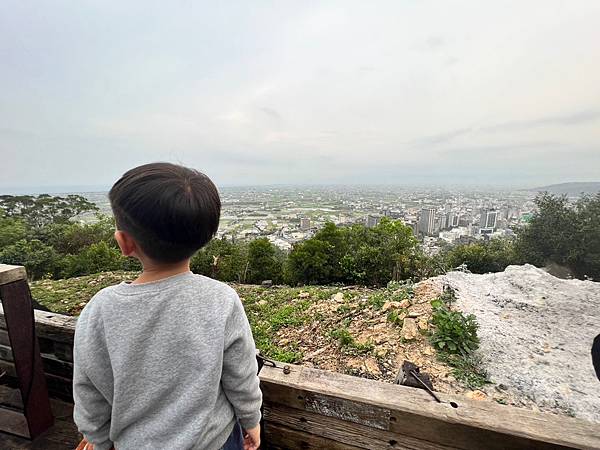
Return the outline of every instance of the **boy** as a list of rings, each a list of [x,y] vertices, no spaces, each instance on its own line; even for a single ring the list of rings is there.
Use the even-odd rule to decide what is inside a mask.
[[[138,258],[144,270],[135,281],[109,287],[96,294],[81,313],[76,327],[74,353],[74,419],[80,431],[95,450],[115,449],[257,449],[260,443],[259,421],[261,401],[254,342],[241,302],[234,290],[223,283],[192,273],[189,266],[191,256],[214,236],[218,227],[221,203],[217,189],[208,177],[194,170],[167,163],[153,163],[132,169],[116,182],[109,195],[117,227],[115,237],[123,255]]]

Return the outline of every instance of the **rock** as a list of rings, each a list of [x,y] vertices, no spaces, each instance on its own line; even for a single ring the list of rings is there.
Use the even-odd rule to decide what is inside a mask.
[[[472,391],[465,394],[468,398],[475,400],[481,401],[487,399],[487,395],[483,392],[479,390],[474,390],[476,391]]]
[[[416,312],[412,311],[413,312],[408,312],[407,318],[417,318],[421,316],[421,313]]]
[[[411,318],[404,318],[403,325],[401,333],[401,337],[407,340],[412,340],[416,338],[418,334],[418,330],[416,321]]]
[[[267,304],[268,303],[267,300],[261,299],[263,300],[259,300],[257,303],[258,305],[263,306]]]
[[[272,280],[263,280],[261,284],[261,286],[266,287],[272,287],[273,283]]]
[[[430,356],[434,355],[435,351],[430,347],[425,347],[423,350],[423,354]]]
[[[386,301],[382,307],[382,309],[381,307],[382,312],[387,312],[392,306],[392,302],[390,301]]]
[[[381,371],[377,362],[374,358],[370,357],[365,360],[364,365],[365,370],[369,375],[376,376],[381,376]]]
[[[421,318],[418,322],[418,328],[421,330],[428,330],[428,320],[425,318]]]
[[[298,297],[302,299],[310,297],[310,293],[306,292],[300,292],[298,295]]]
[[[343,303],[344,301],[344,294],[341,292],[337,292],[332,298],[335,302],[339,303]]]
[[[590,344],[598,333],[600,320],[600,282],[561,279],[531,265],[508,266],[504,272],[478,275],[458,272],[452,272],[431,280],[439,286],[448,285],[455,289],[457,299],[453,306],[465,314],[475,314],[479,327],[478,333],[481,343],[478,352],[483,358],[484,368],[492,381],[506,389],[503,393],[515,404],[534,402],[541,410],[563,414],[570,409],[578,418],[600,423],[600,397],[598,393],[598,381],[593,371],[581,369],[583,360],[589,361]],[[571,394],[565,395],[561,389],[563,383],[568,385]],[[552,349],[557,343],[562,343],[560,352]]]
[[[312,352],[308,354],[304,357],[304,360],[309,360],[321,354],[327,350],[330,347],[326,346]]]
[[[404,309],[405,309],[411,306],[411,303],[409,299],[405,299],[400,302],[399,301],[398,307]]]
[[[350,359],[346,361],[346,367],[350,369],[354,369],[357,370],[361,368],[363,363],[363,361],[359,358],[350,358]]]

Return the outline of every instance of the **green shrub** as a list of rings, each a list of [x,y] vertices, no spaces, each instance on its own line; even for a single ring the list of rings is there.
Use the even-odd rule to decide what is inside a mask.
[[[477,334],[478,325],[474,315],[465,316],[459,311],[453,311],[444,305],[435,308],[432,318],[432,322],[435,327],[435,330],[431,337],[432,344],[437,348],[451,354],[468,355],[479,347],[479,341]]]

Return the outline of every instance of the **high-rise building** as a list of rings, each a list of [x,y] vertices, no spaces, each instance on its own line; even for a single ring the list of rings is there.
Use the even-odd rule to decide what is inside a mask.
[[[305,231],[309,229],[311,224],[310,218],[304,217],[300,219],[300,229],[303,231]]]
[[[427,235],[433,235],[435,231],[436,219],[436,210],[433,208],[422,208],[420,216],[418,230],[420,234]]]
[[[372,228],[378,225],[380,221],[380,217],[371,215],[368,215],[366,219],[365,224],[367,228]]]
[[[497,226],[498,215],[498,211],[487,210],[483,210],[481,214],[480,223],[480,234],[490,234],[494,232]]]

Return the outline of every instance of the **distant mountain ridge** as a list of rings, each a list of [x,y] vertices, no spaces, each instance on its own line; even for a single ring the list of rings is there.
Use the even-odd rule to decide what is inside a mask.
[[[552,194],[575,196],[578,196],[582,194],[594,194],[600,192],[600,182],[570,182],[566,183],[563,183],[551,185],[530,189],[527,191],[544,192],[548,192]]]

